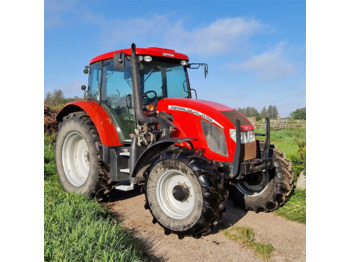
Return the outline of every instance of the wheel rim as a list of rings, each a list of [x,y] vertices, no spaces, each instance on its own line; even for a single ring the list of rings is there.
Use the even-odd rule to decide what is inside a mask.
[[[258,195],[262,193],[266,188],[269,182],[269,176],[268,172],[261,172],[258,174],[251,174],[245,177],[245,179],[237,184],[237,189],[242,193],[246,195]]]
[[[195,194],[192,183],[185,174],[177,170],[168,170],[162,174],[158,181],[156,188],[156,192],[157,198],[158,203],[163,212],[168,216],[174,219],[183,219],[190,215],[194,208],[195,200]]]
[[[90,168],[89,156],[89,152],[87,144],[84,138],[77,132],[73,132],[68,134],[63,143],[62,157],[62,161],[65,174],[70,183],[75,186],[80,186],[84,184],[87,180]]]

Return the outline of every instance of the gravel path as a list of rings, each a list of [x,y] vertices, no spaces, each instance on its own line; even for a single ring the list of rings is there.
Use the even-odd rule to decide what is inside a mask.
[[[253,250],[236,241],[228,239],[222,232],[216,230],[210,234],[199,239],[189,237],[179,240],[176,234],[165,235],[162,227],[157,224],[152,224],[152,216],[148,210],[144,209],[145,195],[135,192],[117,192],[110,203],[107,204],[116,215],[118,220],[122,222],[123,226],[133,232],[134,236],[142,241],[146,246],[154,259],[160,261],[179,261],[183,262],[190,261],[213,261],[217,262],[238,261],[264,261],[255,255]],[[252,212],[245,212],[234,207],[232,202],[228,201],[226,214],[223,220],[220,224],[221,229],[225,229],[233,225],[250,227],[254,231],[256,240],[259,242],[272,244],[275,249],[269,261],[306,261],[306,228],[304,224],[293,222],[272,213],[262,213],[256,214]]]

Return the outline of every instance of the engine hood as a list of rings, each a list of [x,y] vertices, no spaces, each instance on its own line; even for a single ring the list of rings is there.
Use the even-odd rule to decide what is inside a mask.
[[[176,98],[164,98],[158,102],[157,108],[157,112],[165,112],[172,119],[172,123],[176,126],[176,130],[171,135],[171,137],[185,137],[190,138],[194,149],[200,149],[207,158],[225,162],[232,162],[235,152],[236,144],[230,136],[230,129],[236,129],[236,119],[240,119],[241,131],[249,131],[255,129],[249,120],[245,116],[229,107],[214,102],[196,99]],[[242,145],[241,160],[251,159],[256,157],[256,142]],[[216,126],[214,133],[208,137],[203,130],[203,126],[207,126],[206,122]],[[219,144],[222,149],[221,153],[215,149]],[[211,139],[215,143],[209,143],[207,138]]]
[[[177,111],[179,111],[194,115],[214,124],[224,129],[229,128],[235,128],[236,119],[239,119],[241,123],[241,131],[247,131],[254,130],[252,123],[242,114],[236,110],[224,105],[217,103],[209,101],[196,99],[180,98],[166,98],[159,101],[157,107],[157,112],[164,111],[171,114]]]

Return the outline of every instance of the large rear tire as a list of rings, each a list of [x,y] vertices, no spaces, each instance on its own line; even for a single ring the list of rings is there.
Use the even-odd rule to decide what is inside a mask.
[[[74,112],[64,117],[62,122],[59,126],[59,130],[56,137],[56,152],[55,157],[58,175],[63,186],[66,191],[83,194],[93,197],[95,196],[100,200],[107,198],[111,190],[112,184],[109,180],[109,170],[108,166],[104,165],[102,161],[102,145],[96,128],[88,115],[84,112]]]
[[[225,193],[223,176],[219,175],[211,163],[205,158],[198,155],[193,151],[188,149],[175,147],[169,150],[163,151],[156,159],[151,166],[150,171],[145,173],[146,183],[146,203],[145,207],[150,209],[151,213],[154,217],[153,222],[157,222],[164,228],[165,234],[176,233],[180,239],[187,235],[197,238],[210,232],[212,227],[215,226],[224,214],[228,193]]]
[[[274,168],[266,172],[255,173],[248,175],[242,180],[237,181],[237,183],[229,186],[230,190],[230,199],[237,205],[244,209],[257,212],[271,212],[284,204],[293,187],[293,173],[291,170],[291,163],[285,159],[284,153],[278,150],[276,146],[271,145],[269,154],[273,159]],[[264,142],[260,142],[260,148],[264,148]]]

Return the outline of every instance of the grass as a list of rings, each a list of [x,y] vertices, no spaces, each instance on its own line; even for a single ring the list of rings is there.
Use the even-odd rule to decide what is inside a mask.
[[[224,235],[230,239],[236,240],[240,242],[244,245],[249,247],[253,249],[256,255],[264,259],[269,259],[274,248],[271,244],[261,243],[256,241],[254,237],[254,233],[253,230],[247,227],[241,226],[233,226],[229,228],[224,230],[223,231]]]
[[[114,220],[110,212],[96,201],[89,199],[83,195],[68,193],[64,191],[55,171],[55,164],[53,160],[54,152],[54,148],[52,144],[54,137],[49,137],[45,136],[45,147],[44,162],[45,166],[44,183],[45,186],[44,195],[45,204],[44,209],[44,257],[45,261],[149,261],[141,243],[138,242]]]
[[[276,131],[271,131],[270,140],[271,138],[271,143],[276,145],[278,149],[282,151],[286,154],[286,158],[292,162],[292,169],[294,173],[294,181],[295,183],[301,171],[306,170],[306,130],[301,128],[290,128]],[[288,200],[284,206],[275,211],[276,214],[281,215],[291,220],[306,224],[306,191],[294,187],[290,195]],[[257,129],[256,132],[261,133],[265,133],[265,130],[261,129]]]
[[[300,189],[294,188],[290,195],[290,197],[283,207],[281,207],[275,211],[276,214],[281,215],[291,220],[306,224],[306,191]]]

